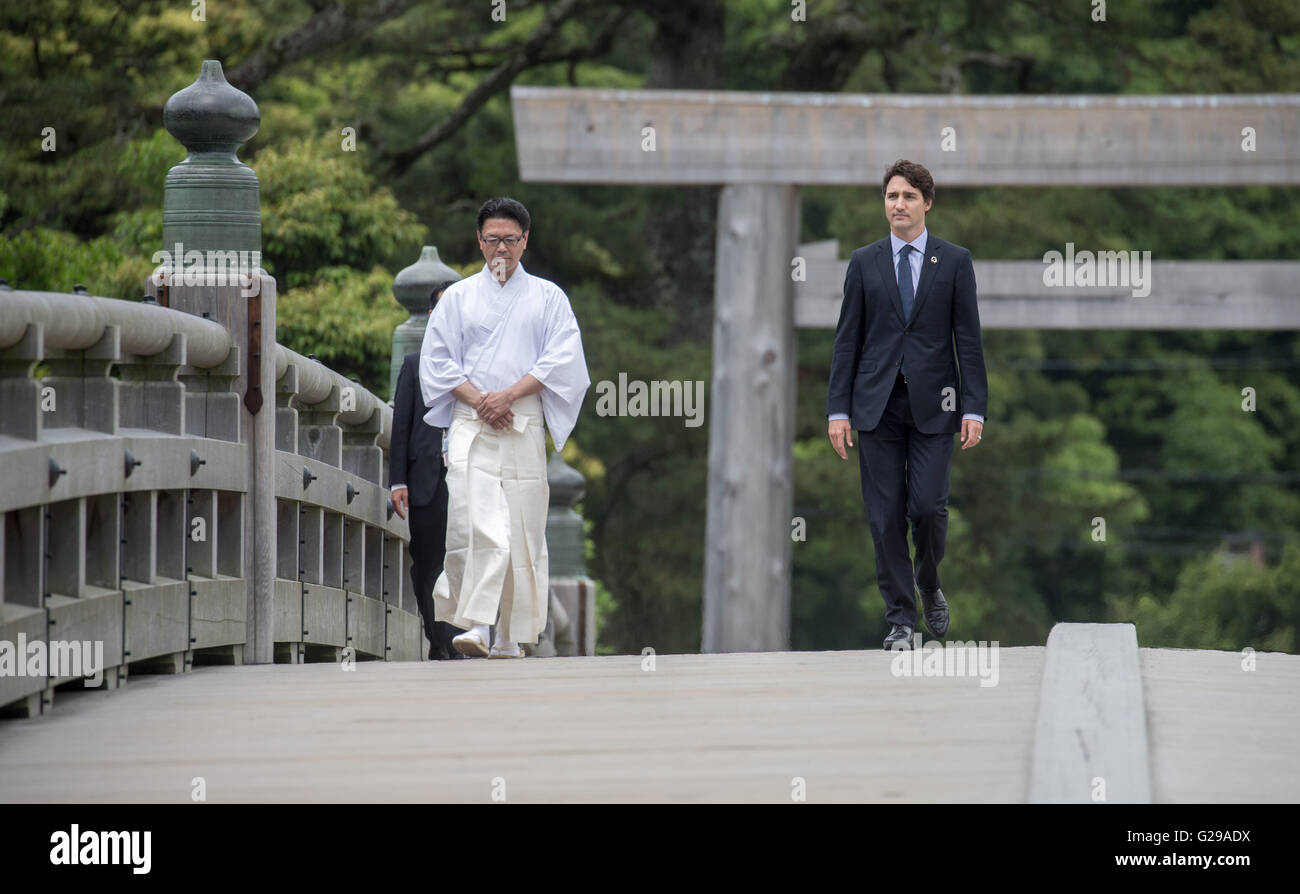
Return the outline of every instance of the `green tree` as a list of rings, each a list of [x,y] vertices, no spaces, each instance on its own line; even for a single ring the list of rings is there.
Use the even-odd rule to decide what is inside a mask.
[[[1176,587],[1165,600],[1151,593],[1115,598],[1112,614],[1133,620],[1142,646],[1228,650],[1237,651],[1249,647],[1259,651],[1298,652],[1300,646],[1300,545],[1293,539],[1270,561],[1223,551],[1193,559],[1181,570]]]

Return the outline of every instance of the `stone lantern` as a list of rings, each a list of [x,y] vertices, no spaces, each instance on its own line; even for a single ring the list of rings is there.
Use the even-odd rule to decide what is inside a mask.
[[[439,283],[461,280],[461,276],[440,260],[436,246],[424,246],[419,260],[400,271],[395,277],[393,287],[395,298],[410,314],[409,319],[396,327],[393,338],[390,371],[390,400],[394,398],[397,380],[405,354],[420,349],[428,321],[429,294]]]
[[[587,574],[585,563],[585,532],[583,518],[572,508],[585,495],[585,478],[564,461],[558,450],[551,455],[547,468],[547,474],[550,496],[546,526],[550,573],[553,577],[585,578]]]
[[[585,522],[573,507],[585,494],[585,480],[579,472],[566,464],[558,451],[551,455],[547,468],[550,497],[546,526],[546,537],[549,559],[551,610],[547,628],[555,655],[594,655],[596,634],[595,617],[595,584],[588,576],[585,563]]]
[[[183,252],[257,252],[260,260],[261,226],[258,179],[254,171],[236,157],[238,147],[257,133],[261,117],[256,103],[246,94],[227,83],[219,60],[204,60],[197,81],[169,97],[163,109],[163,125],[188,151],[188,156],[167,173],[164,187],[163,250],[172,254],[180,243]],[[174,268],[179,270],[183,259],[172,258]]]

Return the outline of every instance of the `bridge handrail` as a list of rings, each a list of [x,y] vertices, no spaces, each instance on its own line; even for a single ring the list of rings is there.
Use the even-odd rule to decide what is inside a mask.
[[[186,339],[188,364],[201,368],[212,368],[224,361],[231,350],[230,334],[217,322],[157,305],[85,294],[19,290],[0,291],[0,351],[21,341],[29,324],[40,323],[45,347],[69,350],[86,350],[98,343],[109,326],[119,326],[122,352],[139,356],[150,356],[167,350],[175,335],[183,334]]]
[[[41,324],[45,349],[87,350],[99,342],[110,325],[119,327],[122,353],[148,357],[168,349],[176,335],[186,336],[186,359],[189,366],[206,369],[218,366],[228,357],[232,344],[229,333],[220,323],[162,306],[87,294],[28,290],[4,290],[0,292],[0,351],[13,346],[23,338],[30,324]],[[360,384],[350,380],[316,360],[277,343],[276,350],[276,379],[281,379],[290,363],[298,368],[297,400],[305,406],[325,401],[333,387],[352,390],[351,408],[339,413],[339,422],[346,425],[361,425],[369,421],[376,410],[380,413],[381,433],[376,443],[386,449],[391,436],[392,412],[387,403]]]
[[[343,425],[361,425],[369,421],[376,410],[380,413],[381,433],[375,443],[385,449],[389,448],[392,426],[392,408],[369,390],[312,358],[306,357],[280,344],[276,345],[276,380],[280,381],[291,364],[297,367],[298,377],[296,397],[299,402],[305,405],[318,404],[330,395],[332,388],[337,387],[342,394],[345,389],[352,389],[354,409],[341,411],[337,419]]]
[[[56,637],[105,642],[104,666],[114,681],[124,680],[128,667],[181,669],[194,660],[271,660],[243,655],[256,634],[271,641],[275,661],[329,656],[347,646],[363,657],[411,660],[424,657],[417,608],[406,577],[408,529],[388,506],[387,457],[393,409],[368,388],[277,342],[244,344],[242,327],[173,307],[88,294],[12,289],[0,283],[0,453],[6,473],[0,496],[0,639],[51,640]],[[45,710],[61,677],[0,681],[0,708],[22,703],[29,714]],[[260,350],[272,354],[259,410],[247,404]],[[271,488],[270,532],[259,520],[256,500]],[[255,579],[270,587],[255,613]],[[274,315],[274,281],[262,306]],[[268,431],[284,448],[265,453]],[[269,576],[259,557],[270,547]]]

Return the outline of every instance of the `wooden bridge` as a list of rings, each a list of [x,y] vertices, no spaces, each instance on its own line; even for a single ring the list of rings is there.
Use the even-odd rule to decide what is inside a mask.
[[[1296,97],[1056,100],[769,97],[518,91],[513,100],[521,134],[562,119],[570,130],[552,140],[518,140],[524,180],[721,184],[703,649],[723,653],[429,663],[406,573],[408,531],[392,514],[384,481],[392,414],[381,397],[275,342],[275,280],[254,264],[250,284],[185,283],[179,257],[141,303],[0,286],[0,644],[94,642],[103,650],[106,690],[84,690],[75,674],[20,675],[0,662],[0,705],[31,716],[0,723],[0,801],[772,801],[1243,802],[1299,800],[1297,693],[1300,656],[1142,649],[1131,625],[1058,625],[1044,647],[969,646],[976,673],[956,673],[956,651],[929,649],[916,658],[869,651],[789,653],[789,519],[794,327],[830,325],[844,268],[833,245],[796,247],[799,183],[871,181],[878,166],[920,145],[889,143],[889,134],[933,132],[937,112],[975,133],[980,122],[1018,113],[1045,135],[1084,129],[1131,160],[1123,183],[1297,183]],[[988,260],[979,270],[991,326],[1297,328],[1296,264],[1154,262],[1160,285],[1139,304],[1117,291],[1043,292],[1041,263]],[[169,99],[167,125],[193,154],[167,176],[163,241],[226,256],[261,255],[257,179],[233,151],[257,130],[257,105],[225,83],[219,63],[208,59],[197,82]],[[1007,134],[976,143],[940,176],[948,183],[1114,183],[1105,151],[1096,167],[1062,160],[1052,139],[1020,141],[1047,154],[1017,161],[1001,150]],[[787,166],[803,149],[795,119],[865,139],[850,168]],[[572,616],[580,652],[595,650],[591,596],[577,580]],[[1267,151],[1242,157],[1235,135],[1242,108],[1259,117]],[[636,151],[645,120],[658,122],[664,154]],[[756,442],[732,422],[774,418],[772,436]],[[772,471],[728,484],[719,470],[744,466]],[[567,519],[572,551],[581,556],[580,521]],[[1129,154],[1123,135],[1141,134],[1144,155]],[[808,278],[795,286],[790,261],[805,260]],[[915,126],[878,126],[881,114]],[[742,112],[753,127],[725,126]]]
[[[337,663],[199,668],[183,676],[134,677],[119,692],[60,690],[60,710],[48,716],[0,723],[0,802],[189,802],[200,785],[207,802],[818,802],[1294,802],[1300,799],[1300,776],[1293,767],[1300,734],[1293,698],[1300,685],[1300,656],[1264,652],[1245,659],[1238,653],[1138,648],[1130,625],[1057,625],[1046,647],[999,648],[993,677],[901,675],[910,658],[873,650],[556,658],[524,661],[358,662],[352,671]]]

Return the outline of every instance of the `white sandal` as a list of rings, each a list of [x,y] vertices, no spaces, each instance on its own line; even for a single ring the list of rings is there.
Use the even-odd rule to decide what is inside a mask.
[[[452,645],[456,650],[467,657],[487,657],[489,653],[486,642],[471,630],[452,638]]]

